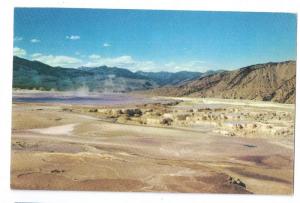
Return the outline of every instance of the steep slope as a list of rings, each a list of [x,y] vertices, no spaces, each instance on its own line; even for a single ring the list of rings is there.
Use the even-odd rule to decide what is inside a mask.
[[[198,79],[197,79],[175,87],[161,88],[151,91],[152,93],[157,95],[180,96],[213,97],[218,98],[243,99],[271,101],[286,103],[294,103],[295,101],[296,64],[295,61],[285,61],[287,62],[259,64],[250,66],[232,71],[227,71],[211,75]]]
[[[35,88],[37,89],[48,90],[53,89],[62,91],[67,90],[75,90],[81,88],[86,88],[92,91],[97,91],[124,92],[134,90],[143,90],[155,87],[158,85],[153,81],[145,77],[133,73],[126,69],[105,67],[91,68],[82,68],[76,69],[56,67],[52,67],[37,61],[31,61],[17,57],[14,57],[13,66],[13,88],[31,89]]]

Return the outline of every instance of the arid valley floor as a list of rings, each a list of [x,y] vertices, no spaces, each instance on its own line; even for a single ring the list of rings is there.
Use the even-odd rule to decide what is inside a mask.
[[[11,187],[15,189],[91,190],[104,191],[180,192],[224,193],[285,194],[293,194],[294,131],[294,105],[255,101],[211,99],[177,98],[155,98],[157,102],[140,104],[107,106],[13,102],[11,178]]]

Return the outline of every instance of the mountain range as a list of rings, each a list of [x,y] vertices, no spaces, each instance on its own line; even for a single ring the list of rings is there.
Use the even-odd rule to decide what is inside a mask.
[[[247,99],[254,100],[273,101],[283,103],[295,103],[296,70],[296,61],[288,61],[276,63],[266,63],[253,65],[231,71],[209,71],[204,73],[184,71],[174,73],[168,72],[144,72],[140,71],[134,72],[124,68],[103,66],[97,67],[87,67],[71,68],[53,67],[38,61],[32,61],[15,56],[13,62],[13,87],[23,89],[57,90],[59,91],[76,90],[83,87],[90,91],[107,92],[118,92],[141,91],[148,94],[167,96],[183,96],[206,97],[224,98],[233,99]]]
[[[105,91],[114,92],[126,92],[136,90],[144,90],[151,89],[169,84],[180,84],[182,81],[186,81],[200,77],[204,73],[194,72],[179,72],[175,73],[163,72],[154,73],[150,72],[131,72],[130,70],[116,67],[109,67],[105,66],[95,67],[87,67],[71,68],[53,67],[38,61],[32,61],[15,56],[13,62],[13,88],[30,89],[35,89],[48,90],[53,89],[61,91],[71,90],[75,90],[82,87],[88,88],[91,91],[97,91],[101,92]]]

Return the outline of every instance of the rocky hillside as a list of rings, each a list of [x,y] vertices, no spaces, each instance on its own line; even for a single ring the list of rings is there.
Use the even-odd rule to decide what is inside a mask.
[[[171,87],[160,88],[150,91],[152,94],[168,96],[185,96],[208,97],[236,99],[243,99],[256,100],[271,101],[283,103],[295,103],[296,71],[296,61],[284,61],[286,62],[274,63],[258,64],[231,71],[226,71],[197,79],[177,86]]]

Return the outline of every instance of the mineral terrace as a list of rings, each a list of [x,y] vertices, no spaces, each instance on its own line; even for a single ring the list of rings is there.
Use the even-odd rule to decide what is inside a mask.
[[[100,106],[55,104],[41,103],[13,103],[13,110],[11,182],[11,187],[17,189],[91,190],[112,191],[142,191],[224,193],[286,194],[293,194],[294,130],[294,117],[295,105],[243,100],[179,98],[167,98],[169,102],[161,102],[156,98],[157,102],[129,105]]]

